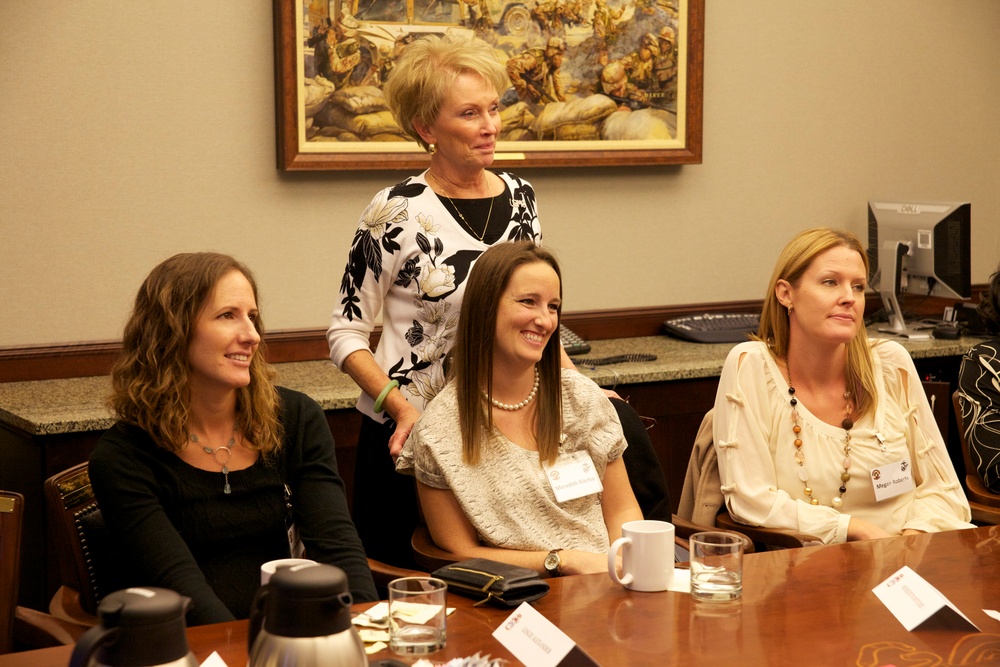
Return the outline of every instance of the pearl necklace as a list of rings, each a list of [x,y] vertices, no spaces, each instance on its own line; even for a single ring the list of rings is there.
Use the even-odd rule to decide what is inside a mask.
[[[820,505],[819,500],[812,495],[813,491],[809,484],[809,477],[808,472],[804,465],[804,455],[802,451],[800,416],[797,409],[798,400],[794,397],[795,389],[792,385],[790,366],[786,361],[786,367],[788,371],[789,383],[788,391],[792,413],[795,452],[794,457],[798,467],[798,476],[804,485],[804,492],[812,505]],[[844,397],[847,402],[846,409],[846,415],[841,424],[845,431],[844,447],[843,445],[844,457],[842,462],[843,470],[840,476],[841,482],[838,497],[832,498],[829,506],[838,509],[842,506],[843,496],[846,491],[846,485],[851,477],[849,471],[851,464],[850,453],[852,448],[850,431],[854,424],[850,416],[853,410],[850,400],[851,392],[845,390]]]
[[[201,444],[197,435],[193,433],[189,433],[189,440],[194,443],[200,446],[204,452],[213,455],[214,459],[221,467],[221,471],[224,476],[224,494],[228,495],[232,492],[228,477],[229,471],[228,464],[232,456],[232,448],[235,443],[235,430],[234,433],[226,445],[214,448],[214,449]]]
[[[508,404],[500,402],[490,397],[490,401],[493,406],[506,411],[516,411],[523,408],[533,401],[537,393],[539,386],[539,374],[537,365],[534,370],[534,381],[533,388],[525,399],[516,404]],[[486,395],[484,391],[484,398]]]

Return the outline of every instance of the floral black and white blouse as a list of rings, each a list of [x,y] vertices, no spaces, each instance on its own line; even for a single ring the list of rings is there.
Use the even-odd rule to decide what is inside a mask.
[[[975,345],[963,358],[958,383],[960,402],[962,409],[961,420],[966,430],[966,437],[972,461],[987,488],[995,493],[1000,493],[1000,338]]]
[[[490,246],[470,235],[428,185],[425,172],[377,193],[363,213],[352,244],[327,336],[332,361],[339,367],[352,352],[369,348],[369,338],[381,309],[383,330],[373,358],[391,379],[398,380],[402,394],[420,411],[445,385],[443,362],[453,343],[466,282],[473,263]],[[511,206],[510,222],[498,241],[531,240],[542,242],[533,186],[506,171],[496,173],[505,183]],[[362,392],[356,407],[363,413],[382,423],[387,416],[373,411],[373,398]]]

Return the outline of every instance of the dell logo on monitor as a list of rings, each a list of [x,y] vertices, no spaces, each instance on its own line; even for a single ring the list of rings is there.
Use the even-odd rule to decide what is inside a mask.
[[[900,208],[900,213],[909,214],[918,214],[921,212],[919,206],[914,204],[903,204]]]

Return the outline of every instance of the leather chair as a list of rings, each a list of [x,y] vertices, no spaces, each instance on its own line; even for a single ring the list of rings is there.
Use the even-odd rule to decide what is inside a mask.
[[[43,487],[47,505],[50,540],[60,577],[60,587],[50,602],[50,614],[86,628],[95,625],[97,605],[105,594],[112,592],[104,588],[101,567],[107,567],[107,558],[103,556],[108,550],[108,534],[90,483],[87,462],[83,462],[45,480]]]
[[[421,514],[420,520],[411,538],[411,545],[415,562],[429,572],[463,559],[459,556],[436,545],[427,526],[424,522]]]
[[[985,525],[1000,525],[1000,494],[996,494],[987,489],[979,475],[976,467],[972,460],[971,454],[967,439],[967,427],[963,410],[960,399],[960,392],[956,390],[952,395],[952,401],[957,421],[966,472],[963,486],[972,511],[972,519],[974,523]]]
[[[17,606],[21,557],[20,553],[24,506],[24,497],[14,492],[0,491],[0,655],[16,649],[32,649],[71,644],[83,633],[81,628],[68,624],[37,610]]]

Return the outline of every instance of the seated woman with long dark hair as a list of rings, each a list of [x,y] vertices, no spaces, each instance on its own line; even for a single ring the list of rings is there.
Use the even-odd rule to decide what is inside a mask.
[[[480,557],[522,565],[550,575],[606,572],[608,544],[620,536],[622,523],[643,518],[621,458],[626,443],[615,409],[597,385],[571,368],[560,368],[559,322],[562,293],[559,266],[552,254],[530,242],[500,243],[484,252],[471,271],[462,308],[449,383],[430,403],[410,435],[397,463],[397,470],[415,475],[421,506],[434,542],[463,558]]]

